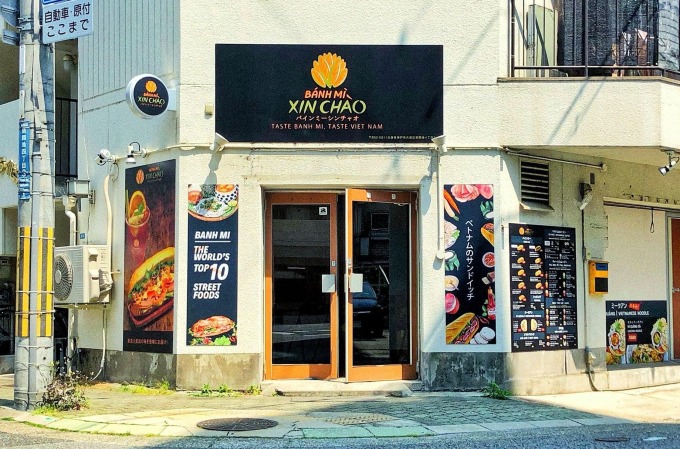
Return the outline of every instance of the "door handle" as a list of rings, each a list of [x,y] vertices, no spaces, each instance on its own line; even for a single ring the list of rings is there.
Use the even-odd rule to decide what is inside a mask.
[[[678,293],[680,292],[680,288],[675,287],[673,288],[672,289],[672,293]]]
[[[322,293],[336,293],[336,278],[335,274],[322,274],[321,287]]]
[[[358,293],[363,291],[363,273],[354,273],[354,272],[349,275],[349,293]]]

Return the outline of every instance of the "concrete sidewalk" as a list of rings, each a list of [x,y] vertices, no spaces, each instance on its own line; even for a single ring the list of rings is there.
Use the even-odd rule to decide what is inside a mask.
[[[384,437],[424,436],[470,432],[480,432],[553,427],[571,427],[636,422],[680,422],[679,398],[680,389],[678,385],[620,392],[596,392],[501,400],[485,398],[479,393],[441,393],[411,392],[404,384],[343,384],[331,385],[327,382],[307,381],[300,383],[283,383],[273,389],[279,392],[255,395],[201,397],[197,393],[172,391],[167,394],[135,394],[120,385],[103,383],[87,387],[88,407],[82,410],[65,412],[52,416],[39,415],[12,409],[13,383],[11,376],[0,376],[0,417],[60,430],[127,435],[176,437],[199,436],[291,438]],[[200,421],[239,417],[246,425],[261,423],[252,419],[276,421],[275,427],[258,430],[240,431],[215,431],[202,429],[197,425]],[[307,395],[300,389],[308,389]]]

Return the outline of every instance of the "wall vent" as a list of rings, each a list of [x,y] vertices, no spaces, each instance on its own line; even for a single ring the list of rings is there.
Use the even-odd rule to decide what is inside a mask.
[[[549,164],[543,163],[532,162],[521,160],[520,165],[521,199],[521,204],[525,209],[534,210],[553,210],[550,204],[550,187]]]

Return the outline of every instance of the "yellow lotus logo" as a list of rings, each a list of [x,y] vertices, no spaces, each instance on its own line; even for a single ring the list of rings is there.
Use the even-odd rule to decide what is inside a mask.
[[[312,79],[322,88],[331,88],[340,86],[346,79],[348,71],[344,60],[339,55],[328,53],[324,53],[318,57],[318,59],[313,62],[313,67],[311,70]]]
[[[147,91],[148,92],[152,93],[156,92],[157,88],[157,86],[155,82],[151,80],[150,80],[146,82],[145,87]]]

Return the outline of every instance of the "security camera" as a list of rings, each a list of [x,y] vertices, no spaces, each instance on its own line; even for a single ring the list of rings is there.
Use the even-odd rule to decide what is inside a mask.
[[[101,149],[97,155],[97,157],[96,161],[98,165],[103,165],[107,162],[111,160],[111,154],[109,150],[105,149]]]
[[[591,201],[593,196],[592,191],[590,191],[585,194],[583,198],[579,204],[579,208],[580,210],[584,210]]]
[[[592,200],[593,196],[592,186],[587,183],[581,183],[579,186],[581,196],[581,200],[579,204],[579,209],[583,211]]]
[[[445,145],[446,141],[446,137],[445,135],[441,135],[431,139],[432,141],[436,146],[438,150],[442,152],[446,152],[447,150],[446,146]]]
[[[218,152],[222,151],[229,142],[227,138],[224,137],[218,133],[215,133],[214,141],[213,142],[210,147],[211,152]]]

